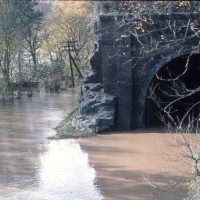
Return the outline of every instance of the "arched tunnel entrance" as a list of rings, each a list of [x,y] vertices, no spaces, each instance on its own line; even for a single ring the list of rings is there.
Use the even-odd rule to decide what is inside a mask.
[[[145,124],[146,128],[151,127],[164,126],[164,124],[171,123],[179,123],[182,119],[182,122],[186,123],[190,122],[188,120],[196,119],[199,118],[200,104],[200,54],[193,54],[191,55],[185,55],[172,60],[163,66],[161,68],[155,75],[150,83],[146,99],[145,108]],[[190,118],[187,117],[190,116]]]

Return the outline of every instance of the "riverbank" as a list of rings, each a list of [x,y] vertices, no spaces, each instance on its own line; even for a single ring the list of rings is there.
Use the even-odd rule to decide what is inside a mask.
[[[88,153],[90,165],[94,166],[97,173],[97,182],[106,200],[182,200],[187,196],[189,183],[184,182],[189,179],[191,170],[191,162],[184,159],[177,161],[177,152],[182,152],[182,147],[177,144],[177,139],[175,142],[175,136],[170,134],[157,132],[157,133],[149,131],[152,133],[142,132],[138,134],[130,132],[123,133],[111,133],[107,135],[100,135],[96,137],[84,139],[78,139],[82,149]],[[168,189],[172,184],[176,185],[169,189]]]

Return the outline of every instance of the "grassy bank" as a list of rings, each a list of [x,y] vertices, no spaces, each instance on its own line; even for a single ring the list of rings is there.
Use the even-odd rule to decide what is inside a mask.
[[[72,122],[73,118],[77,116],[78,112],[78,108],[76,108],[70,113],[68,115],[59,125],[55,128],[57,132],[57,134],[53,136],[50,136],[49,139],[60,139],[71,138],[75,138],[88,137],[96,135],[96,133],[92,133],[87,131],[83,131],[77,130],[74,128],[73,129]]]

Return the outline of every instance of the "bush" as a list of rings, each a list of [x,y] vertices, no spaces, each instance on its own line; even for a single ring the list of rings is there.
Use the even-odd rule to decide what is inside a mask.
[[[200,200],[200,177],[196,177],[192,182],[191,186],[190,187],[188,195],[189,197],[184,200]]]
[[[195,156],[196,160],[195,163],[193,163],[192,171],[194,176],[194,178],[191,183],[191,185],[189,189],[188,198],[184,199],[187,200],[200,200],[200,162],[199,164],[200,160],[200,144],[197,150],[197,154]]]

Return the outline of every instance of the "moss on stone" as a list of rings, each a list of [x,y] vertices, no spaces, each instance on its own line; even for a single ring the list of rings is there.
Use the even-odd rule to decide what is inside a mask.
[[[72,119],[77,116],[78,112],[78,108],[76,108],[69,114],[68,115],[55,129],[57,132],[57,134],[53,136],[47,137],[50,139],[59,139],[72,138],[76,138],[87,137],[96,135],[96,133],[92,133],[85,131],[80,131],[73,128],[72,123]]]

